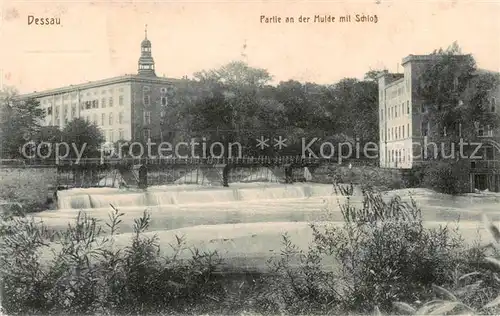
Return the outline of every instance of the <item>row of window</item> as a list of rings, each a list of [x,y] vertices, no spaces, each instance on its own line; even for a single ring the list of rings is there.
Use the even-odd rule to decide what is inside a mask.
[[[151,99],[150,95],[144,95],[143,98],[143,102],[144,106],[150,106],[151,104]],[[161,99],[161,105],[163,106],[167,106],[168,104],[168,100],[166,96],[162,96]]]
[[[82,110],[99,108],[99,100],[95,99],[97,100],[85,101],[81,104],[81,108]],[[108,106],[113,108],[114,102],[113,96],[108,98],[102,98],[100,103],[101,107],[101,108],[105,108]],[[118,99],[118,105],[123,107],[124,103],[124,96],[120,95]]]
[[[108,125],[113,125],[114,123],[114,119],[113,114],[114,113],[110,112],[106,120],[106,114],[104,113],[101,114],[101,118],[100,125],[102,126],[106,126],[106,122],[108,122]],[[118,124],[123,124],[124,122],[124,116],[123,112],[120,112],[118,116]],[[98,118],[97,114],[93,114],[92,118],[92,122],[97,125],[99,125]],[[85,118],[87,122],[90,122],[90,118],[91,119],[90,115],[87,115]]]
[[[409,115],[410,113],[410,103],[408,100],[406,103],[406,108],[404,102],[400,104],[392,106],[388,108],[388,114],[387,112],[388,119],[396,118],[405,115]],[[384,119],[384,109],[381,109],[381,121],[385,120]]]
[[[106,138],[108,142],[112,142],[120,140],[124,140],[125,138],[123,129],[119,129],[118,132],[118,138],[115,140],[114,136],[115,134],[113,130],[106,131]]]
[[[406,115],[404,114],[409,115],[410,113],[410,105],[408,100],[406,103],[406,113],[405,111],[405,107],[404,102],[400,105],[391,106],[388,110],[388,119],[396,118],[399,116]],[[492,97],[489,103],[490,103],[490,111],[495,113],[496,109],[496,98]],[[421,104],[420,108],[420,112],[423,113],[427,113],[428,111],[428,106]],[[383,121],[385,117],[384,116],[384,111],[385,110],[381,109],[381,121]],[[463,104],[462,100],[459,105]]]
[[[73,92],[71,93],[63,94],[62,97],[63,100],[67,100],[71,98],[72,99],[76,99],[77,97],[77,92]],[[101,94],[103,95],[107,93],[113,94],[114,90],[115,89],[111,88],[109,89],[101,90]],[[98,93],[98,91],[96,90],[91,93],[90,91],[85,93],[86,96],[97,95]],[[50,103],[49,99],[44,99],[43,101],[42,99],[42,104],[45,104]],[[124,91],[124,88],[118,88],[119,93]]]
[[[389,140],[394,140],[403,139],[411,137],[410,130],[410,126],[409,122],[406,126],[404,125],[387,128],[386,133],[384,139]]]
[[[387,162],[392,163],[397,163],[406,162],[406,158],[407,158],[409,163],[410,161],[410,153],[406,153],[406,149],[402,148],[404,149],[390,150],[389,150],[387,159],[388,158]]]

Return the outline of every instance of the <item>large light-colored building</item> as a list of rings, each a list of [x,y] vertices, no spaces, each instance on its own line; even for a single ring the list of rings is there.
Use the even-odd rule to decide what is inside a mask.
[[[115,142],[119,140],[146,140],[153,137],[161,137],[160,121],[164,119],[166,109],[169,105],[169,97],[172,91],[172,80],[156,76],[155,65],[151,49],[151,42],[147,37],[147,31],[145,31],[145,37],[141,44],[141,55],[138,61],[138,73],[133,75],[126,75],[38,92],[22,95],[21,99],[34,98],[38,100],[47,114],[42,124],[46,126],[58,126],[63,129],[66,124],[75,118],[82,118],[95,123],[102,129],[107,142]]]
[[[402,59],[403,73],[383,73],[378,77],[379,97],[379,109],[380,167],[409,169],[421,163],[424,157],[423,152],[424,144],[431,142],[431,131],[434,127],[429,124],[427,106],[418,93],[417,85],[426,65],[437,56],[431,55],[410,55]],[[500,85],[490,92],[488,108],[493,112],[499,111],[497,101],[500,97]],[[491,130],[486,126],[477,126],[478,137],[491,137],[499,132]]]

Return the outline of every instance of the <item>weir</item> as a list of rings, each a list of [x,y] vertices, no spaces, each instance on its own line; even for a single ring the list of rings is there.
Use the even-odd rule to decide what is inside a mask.
[[[58,191],[58,210],[74,210],[110,208],[110,204],[116,207],[154,207],[158,206],[237,202],[269,200],[297,199],[333,195],[333,189],[332,185],[313,185],[305,184],[285,185],[258,183],[238,183],[229,188],[219,187],[208,187],[187,185],[171,186],[156,186],[150,187],[146,190],[134,189],[104,188],[82,188]]]

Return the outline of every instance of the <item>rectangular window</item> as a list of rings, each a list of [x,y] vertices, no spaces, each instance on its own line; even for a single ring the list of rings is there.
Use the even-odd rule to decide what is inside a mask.
[[[109,107],[112,107],[113,105],[113,97],[109,97]]]
[[[421,136],[428,136],[428,131],[427,127],[428,127],[426,123],[424,122],[422,122],[421,125]]]
[[[484,150],[485,150],[485,154],[484,155],[486,160],[494,160],[494,151],[492,147],[485,147]]]
[[[477,131],[477,135],[481,137],[486,135],[485,134],[484,125],[483,127],[482,125],[478,127]]]
[[[491,98],[491,112],[495,112],[496,110],[496,98],[492,97],[494,98]]]
[[[98,124],[97,119],[98,121],[97,117],[97,114],[93,114],[93,122],[96,126]]]
[[[119,97],[119,105],[122,106],[124,105],[124,98],[121,94]]]
[[[410,127],[408,122],[407,127],[407,133],[408,137],[411,137],[410,132]]]
[[[426,111],[426,107],[423,103],[421,106],[421,113],[425,113]]]
[[[144,94],[143,99],[144,106],[149,106],[150,104],[150,95],[145,95]]]
[[[398,114],[397,110],[397,106],[394,106],[395,114],[396,119],[398,116],[398,115],[397,112]]]
[[[144,140],[146,141],[150,140],[151,134],[151,133],[150,129],[144,129]]]
[[[102,113],[101,118],[101,125],[104,126],[105,124],[105,113]]]
[[[113,113],[111,113],[113,112],[109,113],[109,125],[113,125]]]
[[[405,129],[403,124],[402,129],[402,137],[404,140],[405,136]]]
[[[114,142],[114,135],[113,130],[110,130],[109,133],[109,140],[110,142]]]
[[[410,114],[410,103],[411,102],[407,101],[407,114]]]
[[[146,125],[151,124],[151,112],[147,111],[144,111],[144,120],[143,124]]]
[[[106,98],[102,98],[101,103],[101,107],[104,108],[106,107]]]
[[[120,129],[119,132],[119,138],[120,140],[124,140],[124,133],[123,129]]]
[[[119,115],[119,124],[122,124],[123,122],[123,112],[120,112]]]

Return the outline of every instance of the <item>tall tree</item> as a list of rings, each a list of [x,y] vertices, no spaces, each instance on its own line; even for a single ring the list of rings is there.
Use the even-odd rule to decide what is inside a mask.
[[[40,122],[45,116],[45,111],[40,107],[40,103],[36,99],[20,100],[16,90],[10,89],[2,92],[0,102],[1,116],[2,121],[0,125],[1,134],[0,132],[2,151],[1,155],[6,158],[23,158],[21,148],[26,142],[31,140],[40,131]]]
[[[446,49],[435,50],[432,55],[436,57],[428,64],[423,72],[418,89],[419,95],[423,98],[428,115],[424,116],[424,123],[429,121],[431,128],[429,132],[434,142],[438,142],[448,151],[444,153],[438,153],[436,158],[448,155],[452,143],[457,143],[460,138],[470,142],[477,138],[477,127],[481,126],[493,129],[499,127],[499,117],[497,113],[491,111],[488,96],[490,91],[499,84],[499,76],[478,71],[474,57],[469,54],[463,54],[456,41]]]
[[[102,132],[97,125],[80,118],[76,118],[67,124],[62,131],[62,138],[64,142],[70,146],[70,153],[67,157],[77,158],[74,148],[83,153],[82,157],[86,158],[89,157],[99,157],[101,146],[105,141],[105,138]]]

